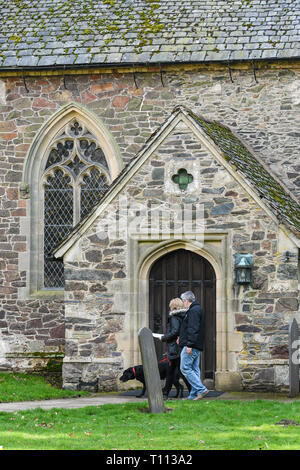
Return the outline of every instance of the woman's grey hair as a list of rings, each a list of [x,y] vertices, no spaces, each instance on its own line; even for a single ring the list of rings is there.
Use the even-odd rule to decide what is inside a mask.
[[[196,300],[194,293],[192,291],[188,291],[186,292],[185,292],[180,296],[183,301],[185,299],[192,303],[193,302]]]

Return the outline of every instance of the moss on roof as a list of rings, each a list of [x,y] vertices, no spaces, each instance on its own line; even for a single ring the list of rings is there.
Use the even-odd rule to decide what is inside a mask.
[[[221,150],[225,159],[238,170],[252,187],[267,203],[273,210],[278,219],[289,226],[294,233],[300,236],[300,206],[289,194],[265,167],[248,149],[239,138],[236,137],[230,129],[216,122],[207,121],[188,110],[189,115],[193,117],[203,130],[214,142]]]

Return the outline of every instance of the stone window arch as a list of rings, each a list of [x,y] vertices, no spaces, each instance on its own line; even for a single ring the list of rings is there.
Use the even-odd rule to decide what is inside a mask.
[[[111,180],[107,162],[104,153],[97,140],[89,131],[87,127],[76,117],[67,124],[59,135],[54,138],[47,152],[48,156],[43,177],[44,228],[44,278],[43,287],[48,288],[62,288],[64,284],[63,260],[53,259],[52,250],[69,234],[72,229],[91,209],[100,199],[109,186]]]
[[[30,228],[30,263],[28,267],[30,282],[28,287],[30,294],[46,289],[48,294],[53,290],[63,289],[63,262],[53,258],[52,251],[58,243],[68,235],[73,228],[91,209],[122,169],[122,161],[117,147],[112,137],[103,124],[80,107],[76,105],[69,105],[54,116],[47,125],[43,127],[33,143],[26,161],[22,186],[28,188],[30,212],[29,224]]]

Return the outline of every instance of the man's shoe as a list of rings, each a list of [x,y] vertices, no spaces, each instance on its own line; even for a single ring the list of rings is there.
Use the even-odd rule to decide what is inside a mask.
[[[204,398],[209,392],[209,390],[207,390],[205,391],[201,394],[197,396],[197,397],[192,400],[195,401],[196,401]]]

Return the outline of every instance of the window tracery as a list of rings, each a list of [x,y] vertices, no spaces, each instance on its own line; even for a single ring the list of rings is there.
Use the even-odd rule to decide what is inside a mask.
[[[43,177],[44,197],[44,287],[51,288],[61,288],[64,284],[63,262],[52,258],[52,251],[70,232],[79,221],[88,214],[92,207],[97,204],[103,194],[107,189],[111,180],[107,163],[104,153],[96,139],[78,119],[73,119],[53,141],[49,149]]]

